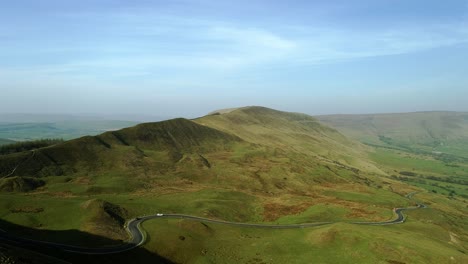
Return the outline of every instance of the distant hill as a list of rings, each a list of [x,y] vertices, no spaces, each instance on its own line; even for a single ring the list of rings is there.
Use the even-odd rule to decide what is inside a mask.
[[[130,121],[138,123],[145,122],[154,122],[168,119],[171,117],[164,116],[145,114],[127,114],[129,113],[121,114],[116,113],[112,114],[51,114],[29,113],[0,113],[0,123],[52,123],[74,121],[74,122],[87,121],[104,121],[117,120]]]
[[[0,146],[3,145],[15,143],[15,141],[7,139],[0,138]]]
[[[416,151],[439,152],[468,157],[468,113],[450,112],[418,112],[414,113],[384,114],[354,115],[339,115],[319,116],[317,117],[321,122],[334,128],[349,137],[368,144],[392,147]]]
[[[17,141],[23,141],[50,138],[55,138],[72,139],[88,135],[95,135],[100,134],[106,131],[116,130],[137,124],[136,122],[128,121],[102,120],[67,120],[69,121],[45,122],[31,122],[23,123],[19,122],[9,123],[0,123],[0,138],[4,138],[13,139]]]

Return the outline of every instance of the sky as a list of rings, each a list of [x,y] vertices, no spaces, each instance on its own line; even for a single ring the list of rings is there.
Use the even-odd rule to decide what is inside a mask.
[[[290,0],[286,1],[264,0],[238,0],[234,1],[190,0],[153,1],[147,0],[17,0],[0,2],[0,113],[17,113],[80,114],[84,113],[197,117],[217,109],[254,105],[310,114],[407,112],[437,110],[468,111],[468,0],[352,0]]]

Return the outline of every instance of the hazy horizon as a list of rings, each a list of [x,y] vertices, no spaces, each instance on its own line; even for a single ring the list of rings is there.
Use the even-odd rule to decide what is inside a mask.
[[[468,82],[468,0],[456,0],[448,2],[432,1],[312,1],[238,1],[234,2],[195,0],[165,1],[93,1],[20,0],[0,3],[0,85],[2,94],[1,113],[79,114],[181,117],[194,118],[218,109],[255,105],[314,115],[337,114],[392,113],[425,111],[452,111],[467,112]]]
[[[214,109],[212,111],[198,115],[187,115],[183,116],[167,115],[134,114],[118,113],[107,114],[99,113],[0,113],[0,123],[12,123],[45,122],[57,122],[78,120],[85,121],[113,120],[118,121],[150,122],[154,122],[177,118],[187,118],[189,119],[202,117],[212,112],[224,109]],[[304,113],[313,116],[353,115],[374,115],[397,114],[418,113],[443,112],[468,113],[468,111],[457,111],[435,110],[431,110],[429,111],[397,112],[384,112],[362,113],[334,113],[324,114]],[[289,112],[287,110],[276,108],[276,110]],[[241,107],[236,107],[234,108],[250,107],[248,106],[243,106]]]

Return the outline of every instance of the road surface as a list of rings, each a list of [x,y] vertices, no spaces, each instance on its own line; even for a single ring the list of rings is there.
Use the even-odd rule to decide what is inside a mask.
[[[256,228],[281,229],[291,229],[312,227],[335,223],[333,222],[322,222],[284,225],[245,223],[233,222],[204,218],[195,216],[180,214],[159,214],[138,217],[129,221],[126,225],[126,229],[130,236],[130,240],[124,244],[110,247],[92,248],[73,246],[59,243],[55,243],[24,238],[12,235],[6,232],[0,230],[0,241],[8,242],[18,245],[43,246],[60,249],[65,251],[83,254],[112,254],[127,251],[143,245],[146,241],[146,232],[141,228],[141,224],[146,221],[159,218],[169,218],[184,219],[207,223],[225,224],[225,225]],[[395,208],[396,219],[382,222],[351,222],[351,224],[368,225],[386,225],[399,224],[405,222],[405,216],[403,215],[403,211],[427,208],[427,206],[419,202],[416,207],[400,208]],[[409,199],[412,199],[412,196],[417,192],[413,192],[405,196]]]
[[[394,208],[394,211],[397,217],[396,219],[387,221],[379,222],[352,222],[353,224],[368,225],[385,225],[398,224],[403,223],[406,219],[403,213],[403,211],[427,208],[427,206],[426,205],[421,203],[417,203],[415,207],[401,208]],[[414,192],[407,194],[405,197],[412,200],[412,196],[418,192]]]

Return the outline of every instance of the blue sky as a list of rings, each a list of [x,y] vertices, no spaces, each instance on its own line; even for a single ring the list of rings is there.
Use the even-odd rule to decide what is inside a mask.
[[[1,97],[0,112],[135,114],[196,117],[216,109],[250,105],[261,105],[278,109],[314,114],[397,112],[436,110],[468,111],[468,0],[432,1],[413,0],[313,1],[287,1],[247,0],[229,1],[188,0],[161,1],[139,0],[132,1],[118,0],[16,0],[0,2],[0,81]]]

